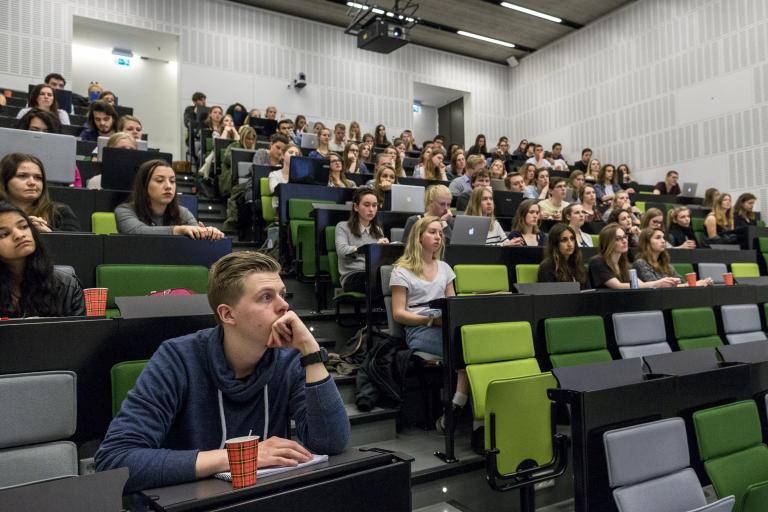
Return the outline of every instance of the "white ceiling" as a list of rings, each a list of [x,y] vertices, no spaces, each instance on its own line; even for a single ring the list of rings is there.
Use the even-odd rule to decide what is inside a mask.
[[[118,48],[131,50],[136,57],[141,56],[166,61],[178,61],[178,36],[170,34],[106,22],[78,16],[74,16],[73,29],[73,44],[96,48],[110,49]]]

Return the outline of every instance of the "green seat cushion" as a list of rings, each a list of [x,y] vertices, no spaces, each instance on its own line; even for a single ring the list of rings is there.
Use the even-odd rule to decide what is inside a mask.
[[[683,277],[687,274],[694,272],[694,266],[690,263],[672,263],[672,265],[679,274]],[[682,281],[685,282],[685,279]]]
[[[107,264],[96,266],[96,286],[108,288],[107,308],[116,308],[115,297],[147,295],[153,291],[157,291],[174,288],[187,288],[199,293],[207,293],[208,271],[207,267],[192,265],[131,265]]]
[[[297,254],[298,260],[301,265],[301,273],[305,276],[314,276],[317,270],[315,245],[316,246],[314,226],[314,221],[298,221],[306,223],[297,226],[297,235],[294,241],[297,248]]]
[[[550,355],[550,359],[554,367],[579,366],[577,365],[605,362],[613,360],[608,350],[604,349],[602,350],[598,350],[578,352],[553,355]]]
[[[701,337],[693,338],[685,338],[677,340],[680,350],[692,350],[700,348],[715,347],[722,346],[723,344],[722,339],[716,335]]]
[[[535,357],[531,327],[528,322],[506,322],[500,323],[465,325],[461,327],[461,334],[464,362],[468,364],[486,363]]]
[[[340,274],[338,268],[338,254],[334,251],[330,251],[328,254],[328,269],[332,282],[335,287],[341,287],[340,278]]]
[[[760,252],[764,253],[768,253],[768,237],[758,237]]]
[[[742,507],[742,512],[764,512],[768,501],[768,479],[748,486]]]
[[[334,296],[332,300],[335,302],[359,302],[365,300],[367,296],[365,293],[351,291],[353,292],[346,292],[337,294],[339,295]]]
[[[269,187],[269,179],[265,177],[261,177],[259,181],[260,181],[260,195],[263,196],[271,196],[272,194]]]
[[[509,287],[507,269],[506,265],[481,265],[461,264],[454,267],[454,271],[456,275],[456,292],[464,294],[473,293],[490,293],[504,291],[509,291]]]
[[[314,220],[289,220],[289,226],[291,237],[291,241],[295,246],[298,242],[298,231],[300,226],[309,226],[314,233]]]
[[[750,485],[768,482],[768,448],[763,443],[742,451],[707,461],[703,465],[719,498],[733,494],[736,498],[736,505],[733,511],[740,511]],[[764,511],[768,509],[768,502],[762,502],[763,508],[758,510]]]
[[[603,319],[599,316],[583,316],[579,317],[552,318],[544,321],[547,350],[549,354],[559,354],[600,350],[606,348],[606,340]]]
[[[673,309],[671,312],[675,335],[678,339],[689,338],[694,338],[717,335],[717,329],[714,314],[711,308],[702,307],[696,308]]]
[[[755,263],[731,263],[731,271],[735,278],[747,278],[760,277],[760,273],[758,265]]]
[[[698,411],[693,414],[693,420],[701,459],[705,461],[711,459],[724,456],[762,443],[762,435],[757,406],[753,400],[745,400]]]
[[[469,380],[473,403],[473,410],[474,418],[478,420],[483,420],[485,413],[485,405],[487,397],[487,390],[489,383],[495,380],[534,375],[542,373],[535,358],[522,359],[492,363],[467,365],[466,369]]]
[[[93,212],[91,216],[92,218],[92,232],[95,234],[101,234],[105,235],[118,233],[115,215],[111,212]]]
[[[126,361],[115,364],[111,369],[112,403],[112,415],[115,416],[119,411],[122,403],[128,393],[133,387],[140,374],[147,365],[148,360],[139,360],[135,361]]]
[[[691,221],[691,228],[696,232],[703,232],[705,231],[704,222],[705,219],[701,218],[692,218]]]
[[[313,204],[321,203],[324,204],[335,204],[335,201],[315,199],[305,199],[293,198],[288,200],[288,219],[296,219],[311,220],[311,214],[314,209]]]
[[[517,264],[515,267],[516,275],[516,279],[518,283],[534,283],[538,282],[538,276],[539,264]]]
[[[557,387],[557,382],[549,372],[532,376],[492,381],[488,386],[485,413],[485,446],[490,448],[491,430],[491,414],[495,415],[495,425],[496,447],[500,450],[496,461],[498,473],[507,474],[515,472],[523,461],[533,461],[539,466],[547,463],[553,458],[551,404],[547,394],[548,389]]]

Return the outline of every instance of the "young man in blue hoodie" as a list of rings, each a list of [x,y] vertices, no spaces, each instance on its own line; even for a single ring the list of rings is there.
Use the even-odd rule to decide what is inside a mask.
[[[192,481],[230,469],[224,444],[226,439],[252,434],[261,436],[258,455],[258,466],[289,466],[308,461],[312,453],[335,454],[344,451],[350,432],[348,417],[337,389],[323,363],[327,356],[307,328],[284,300],[285,287],[279,275],[280,267],[274,259],[256,252],[236,252],[223,257],[210,269],[208,295],[219,326],[164,342],[154,354],[123,403],[95,457],[98,471],[128,466],[130,475],[124,491],[129,492]],[[303,446],[286,438],[291,417]]]

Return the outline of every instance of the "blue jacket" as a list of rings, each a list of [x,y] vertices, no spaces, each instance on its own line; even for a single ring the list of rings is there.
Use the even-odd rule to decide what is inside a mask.
[[[273,436],[287,437],[289,419],[294,418],[299,439],[312,453],[337,454],[344,450],[350,434],[349,420],[337,389],[332,379],[306,385],[304,371],[299,362],[300,353],[292,349],[268,349],[250,377],[237,380],[224,355],[222,328],[215,327],[164,342],[155,353],[122,404],[121,410],[111,423],[105,438],[95,456],[97,471],[127,466],[130,473],[125,493],[196,480],[195,465],[198,452],[222,448],[225,439],[248,435],[250,431],[264,439]]]

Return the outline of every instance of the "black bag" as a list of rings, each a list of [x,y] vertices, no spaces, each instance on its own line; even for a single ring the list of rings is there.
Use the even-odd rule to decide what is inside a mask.
[[[374,330],[373,339],[357,373],[356,382],[357,387],[356,402],[358,409],[364,412],[370,410],[377,404],[383,402],[393,405],[398,405],[404,401],[405,381],[412,355],[414,351],[406,346],[403,340],[394,338]]]

